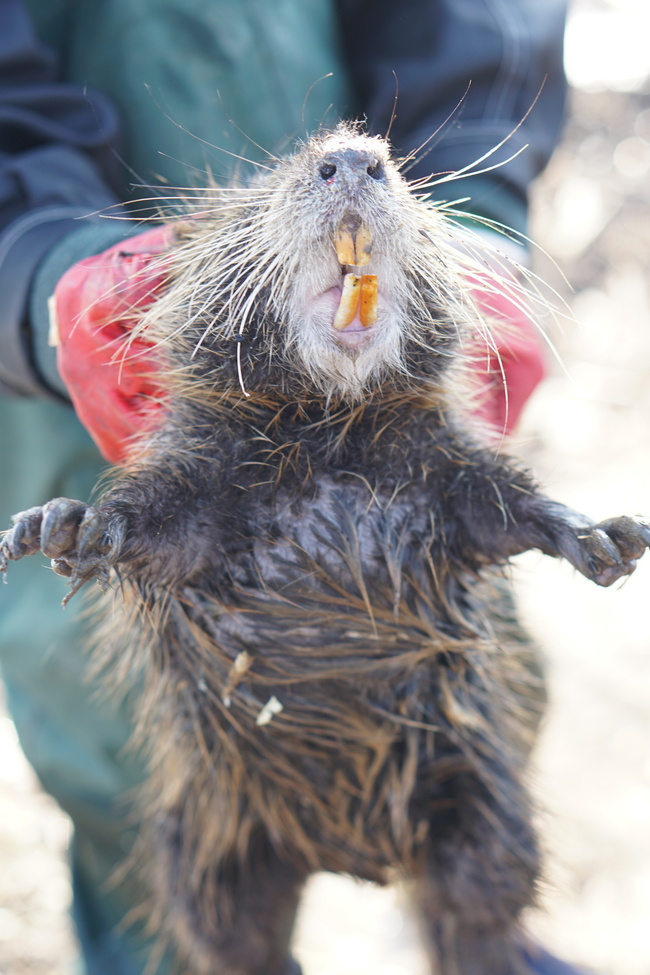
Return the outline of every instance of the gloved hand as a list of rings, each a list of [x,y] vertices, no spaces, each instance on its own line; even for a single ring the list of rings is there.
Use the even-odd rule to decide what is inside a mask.
[[[477,404],[475,414],[494,434],[496,440],[512,432],[526,402],[546,372],[541,335],[525,308],[526,300],[524,293],[520,296],[515,284],[510,295],[507,281],[502,288],[472,275],[472,296],[476,306],[490,328],[493,347],[489,348],[485,338],[480,337],[471,351],[472,363],[471,368],[477,387]]]
[[[154,429],[160,422],[165,397],[155,377],[160,367],[160,353],[140,337],[126,344],[129,333],[165,283],[164,262],[161,257],[172,241],[174,231],[168,226],[160,226],[127,239],[101,253],[73,265],[58,282],[53,297],[53,314],[58,333],[57,365],[78,416],[106,459],[114,463],[123,463],[128,455],[131,438],[137,433]]]
[[[126,343],[129,333],[165,283],[164,264],[160,258],[172,241],[173,230],[163,225],[133,237],[74,265],[62,276],[55,290],[54,300],[59,339],[57,355],[58,368],[79,417],[106,459],[117,464],[126,461],[132,436],[155,428],[160,422],[165,397],[156,378],[160,362],[159,353],[141,338]],[[475,414],[498,438],[513,430],[524,404],[545,372],[539,334],[517,299],[472,275],[473,299],[484,318],[489,321],[498,354],[479,339],[471,353],[478,394]]]

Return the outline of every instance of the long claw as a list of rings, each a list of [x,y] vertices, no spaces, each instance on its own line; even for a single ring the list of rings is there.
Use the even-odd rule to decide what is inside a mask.
[[[81,502],[65,499],[54,499],[43,506],[43,512],[41,528],[41,549],[45,555],[52,559],[57,558],[70,550],[76,537],[77,528],[85,513],[87,506]]]
[[[110,543],[105,543],[103,538],[110,538],[106,535],[104,519],[96,509],[88,508],[85,513],[79,525],[77,537],[78,541],[78,558],[82,563],[89,550],[94,550],[93,554],[99,552],[103,554],[110,549]]]
[[[0,541],[0,573],[6,573],[8,560],[16,560],[40,550],[50,558],[53,571],[70,580],[70,590],[63,601],[64,606],[83,585],[95,578],[102,589],[106,590],[109,584],[111,561],[116,559],[123,534],[119,524],[114,524],[109,534],[104,517],[100,511],[82,502],[64,498],[57,498],[40,507],[32,508],[13,516],[13,526]]]
[[[573,562],[583,573],[599,585],[606,587],[611,585],[619,579],[634,572],[638,560],[650,545],[650,528],[646,524],[631,517],[623,516],[609,519],[580,531],[577,536],[581,551],[582,561]]]
[[[13,527],[6,533],[2,543],[2,548],[6,558],[16,560],[26,555],[32,554],[40,550],[41,526],[41,506],[36,506],[12,516],[12,523]]]

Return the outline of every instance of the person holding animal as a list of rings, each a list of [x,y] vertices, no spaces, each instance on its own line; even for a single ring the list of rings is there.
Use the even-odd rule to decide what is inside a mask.
[[[524,234],[528,185],[545,163],[557,136],[565,89],[560,64],[563,3],[538,6],[530,2],[404,5],[355,3],[289,4],[275,14],[250,5],[145,3],[133,17],[120,2],[89,8],[61,3],[55,8],[8,0],[1,10],[0,63],[6,83],[0,101],[0,181],[2,322],[3,446],[12,468],[2,487],[5,522],[29,500],[39,507],[53,497],[89,498],[102,461],[69,405],[71,400],[106,459],[128,465],[139,433],[159,430],[167,411],[157,355],[139,332],[121,357],[114,352],[168,283],[165,261],[183,192],[176,189],[210,171],[218,178],[226,160],[256,151],[262,172],[275,166],[268,152],[284,151],[287,137],[305,133],[338,117],[366,115],[371,130],[389,134],[398,156],[413,157],[402,169],[424,189],[469,198],[468,209]],[[88,635],[78,617],[58,610],[56,582],[27,560],[12,567],[12,591],[3,590],[2,664],[10,705],[25,749],[44,784],[76,823],[73,862],[75,917],[89,973],[143,971],[152,950],[138,929],[120,930],[120,921],[143,901],[138,877],[129,875],[118,887],[105,884],[132,841],[125,796],[145,777],[139,759],[124,749],[131,734],[133,700],[118,706],[95,697],[82,677]],[[524,330],[505,333],[487,414],[499,429],[510,427],[541,371],[540,354],[517,302],[483,298],[492,318],[500,312]],[[133,184],[157,180],[156,202],[170,220],[142,234],[139,202],[154,191]],[[48,343],[48,298],[55,293],[58,358]],[[349,162],[322,158],[321,179],[335,181]],[[541,954],[528,960],[539,972],[561,964]],[[237,380],[242,395],[248,394],[246,370]],[[456,171],[467,177],[450,185],[443,179]],[[507,404],[501,381],[502,367],[508,384]],[[77,572],[61,557],[59,570]],[[239,355],[246,366],[245,333]],[[565,555],[573,542],[558,545]]]

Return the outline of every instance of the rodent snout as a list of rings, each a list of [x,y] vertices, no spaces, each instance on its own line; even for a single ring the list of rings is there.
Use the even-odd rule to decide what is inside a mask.
[[[331,182],[338,177],[346,178],[355,181],[368,177],[379,182],[385,178],[385,168],[381,159],[374,153],[358,149],[346,148],[329,152],[318,167],[318,175],[326,182]]]

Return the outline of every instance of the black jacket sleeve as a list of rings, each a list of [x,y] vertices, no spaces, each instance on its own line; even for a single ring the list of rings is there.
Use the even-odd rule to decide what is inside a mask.
[[[471,194],[470,204],[481,214],[525,230],[527,191],[532,180],[544,167],[556,143],[563,118],[566,84],[563,68],[563,40],[567,0],[341,0],[337,0],[346,65],[356,88],[359,110],[365,114],[373,131],[384,136],[390,128],[390,139],[399,154],[415,153],[414,163],[406,174],[411,180],[447,174],[470,168],[473,172],[490,168],[490,172],[433,187],[433,196],[449,200]],[[515,160],[504,162],[520,150]]]
[[[78,227],[77,219],[116,204],[118,197],[112,185],[118,167],[115,150],[119,137],[119,122],[111,103],[102,95],[58,80],[54,59],[35,36],[21,0],[1,0],[0,11],[0,297],[0,391],[26,395],[48,392],[34,365],[33,350],[28,333],[27,310],[32,276],[43,255],[60,239]]]
[[[527,143],[530,147],[508,164],[458,183],[440,185],[433,194],[446,200],[471,195],[470,208],[524,230],[528,184],[546,162],[556,140],[562,114],[565,88],[561,60],[565,0],[335,0],[338,8],[344,57],[357,92],[357,107],[377,133],[389,135],[399,154],[416,153],[408,178],[449,173],[468,167],[480,170],[497,165]],[[0,391],[29,395],[51,392],[55,385],[38,366],[34,337],[29,334],[28,306],[34,273],[45,254],[79,225],[78,219],[118,203],[119,121],[110,101],[100,93],[61,81],[53,58],[35,36],[21,0],[0,0],[0,305]],[[96,220],[104,247],[122,236],[123,226],[116,232],[114,221]],[[391,124],[397,77],[397,114]],[[504,145],[482,162],[478,161],[503,141]]]

